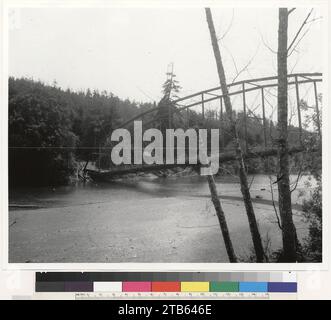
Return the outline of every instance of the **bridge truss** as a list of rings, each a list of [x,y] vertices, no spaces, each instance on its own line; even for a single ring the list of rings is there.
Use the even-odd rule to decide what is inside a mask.
[[[245,152],[244,157],[248,158],[263,157],[276,155],[277,150],[273,148],[272,143],[268,137],[267,119],[273,119],[266,111],[266,104],[272,105],[266,96],[270,89],[275,89],[278,85],[278,76],[271,76],[269,77],[257,78],[233,82],[228,85],[230,99],[237,99],[235,104],[237,112],[241,112],[243,116],[242,123],[243,134],[242,139],[245,143]],[[313,105],[317,116],[317,126],[318,134],[321,139],[321,125],[319,121],[320,108],[319,101],[318,83],[322,83],[322,73],[295,73],[288,75],[288,91],[292,90],[295,97],[295,109],[294,114],[297,120],[295,125],[298,129],[299,133],[298,145],[291,148],[290,153],[297,153],[303,151],[302,140],[303,127],[302,102],[306,95],[301,93],[301,87],[308,84],[312,86]],[[205,123],[211,119],[206,116],[206,106],[212,103],[215,111],[215,103],[219,111],[214,113],[214,120],[218,120],[221,131],[226,122],[226,113],[223,106],[224,102],[224,96],[220,87],[213,88],[201,91],[171,101],[172,105],[176,106],[176,112],[188,120],[190,110],[199,110],[202,123]],[[253,117],[262,122],[264,145],[264,150],[250,150],[247,140],[248,136],[247,119]],[[160,109],[160,105],[138,114],[121,124],[116,128],[129,128],[135,120],[142,120],[143,125],[146,129],[157,122],[156,115]],[[145,172],[166,169],[170,169],[179,165],[168,165],[143,165],[139,166],[118,168],[108,172],[109,176],[131,173],[141,171]],[[249,100],[248,95],[252,92],[258,93],[255,99],[260,98],[258,114],[249,108]],[[234,154],[228,150],[224,150],[220,156],[220,162],[224,162],[234,160]],[[273,115],[277,110],[277,104],[273,106]],[[172,115],[169,111],[169,125],[171,122]],[[92,175],[94,174],[93,170],[86,169]],[[181,166],[186,166],[189,164],[185,164]]]

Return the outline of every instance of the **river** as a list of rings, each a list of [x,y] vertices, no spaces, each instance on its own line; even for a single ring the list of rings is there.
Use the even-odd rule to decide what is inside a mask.
[[[196,176],[157,178],[150,176],[133,179],[124,179],[108,183],[77,183],[76,185],[56,188],[38,188],[10,190],[9,231],[9,262],[228,262],[216,214],[210,200],[208,185],[204,177]],[[241,198],[240,187],[237,177],[229,176],[216,177],[217,187],[226,216],[230,233],[236,253],[242,261],[247,261],[251,258],[252,248],[247,219]],[[267,250],[274,251],[281,247],[281,236],[271,199],[269,176],[264,175],[248,176],[251,186],[251,193],[260,230]],[[292,195],[294,218],[299,238],[303,239],[307,234],[307,227],[300,213],[302,199],[308,196],[310,191],[315,185],[311,177],[305,176],[300,179],[295,191]],[[273,199],[278,199],[276,186]],[[295,182],[297,176],[291,176],[291,181]]]

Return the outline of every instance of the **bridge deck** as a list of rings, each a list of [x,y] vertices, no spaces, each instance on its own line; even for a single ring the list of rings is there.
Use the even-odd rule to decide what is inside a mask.
[[[183,164],[165,164],[143,165],[134,165],[130,167],[120,167],[112,170],[96,171],[98,170],[85,169],[85,172],[94,180],[102,180],[106,181],[115,177],[123,175],[141,172],[155,172],[170,169],[181,167],[183,168],[188,167],[194,167],[199,168],[202,164],[192,164],[187,162]],[[263,158],[277,155],[277,149],[274,148],[265,150],[245,153],[243,158],[248,159],[259,158],[259,157]],[[222,163],[236,160],[236,156],[235,153],[219,153],[219,163]],[[290,155],[295,153],[304,152],[304,147],[294,147],[289,150]],[[313,150],[314,152],[319,150]]]

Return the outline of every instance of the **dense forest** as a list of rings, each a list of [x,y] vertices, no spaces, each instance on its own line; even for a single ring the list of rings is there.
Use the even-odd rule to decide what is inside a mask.
[[[122,100],[108,92],[100,92],[87,90],[86,92],[73,92],[69,89],[65,91],[54,85],[46,85],[41,82],[25,78],[19,79],[9,78],[9,177],[10,185],[55,185],[68,183],[70,177],[75,171],[77,165],[76,160],[86,160],[98,150],[98,146],[102,145],[114,127],[129,116],[134,115],[147,108],[151,108],[154,104],[140,104],[126,100]]]
[[[59,88],[55,83],[51,85],[25,78],[18,79],[10,77],[9,82],[9,180],[10,186],[31,185],[53,186],[67,184],[77,169],[78,162],[95,159],[100,147],[107,145],[107,140],[113,129],[128,119],[146,110],[155,107],[155,103],[140,103],[128,100],[123,100],[111,93],[106,91],[100,92],[91,90],[76,92]],[[173,112],[172,128],[180,128],[219,128],[223,125],[215,111],[206,111],[204,121],[200,114],[190,110],[185,116],[179,113]],[[264,144],[263,128],[261,119],[252,117],[247,119],[248,134],[247,141],[250,148],[262,148]],[[220,139],[220,149],[225,151],[233,149],[232,142],[232,137],[226,134],[226,126],[224,123]],[[156,118],[155,122],[149,125],[160,128],[166,127],[165,123],[168,119],[164,119],[162,112],[149,114],[146,123]],[[247,163],[250,173],[259,172],[265,169],[263,160],[255,160]],[[275,126],[272,121],[267,121],[269,145],[273,143],[273,137],[277,136]],[[242,113],[234,111],[234,116],[238,124],[239,136],[243,138]],[[289,137],[289,143],[294,145],[297,140],[298,132],[294,127]],[[100,161],[100,166],[106,167],[110,165],[108,160]],[[275,167],[270,159],[268,171]]]

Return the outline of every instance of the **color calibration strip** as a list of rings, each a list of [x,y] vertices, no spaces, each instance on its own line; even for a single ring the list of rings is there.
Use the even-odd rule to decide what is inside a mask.
[[[169,282],[165,281],[158,282],[136,281],[131,281],[121,282],[117,281],[111,282],[90,282],[73,281],[71,282],[36,282],[36,292],[259,292],[272,293],[297,293],[297,282],[219,282],[215,281],[207,282]]]

